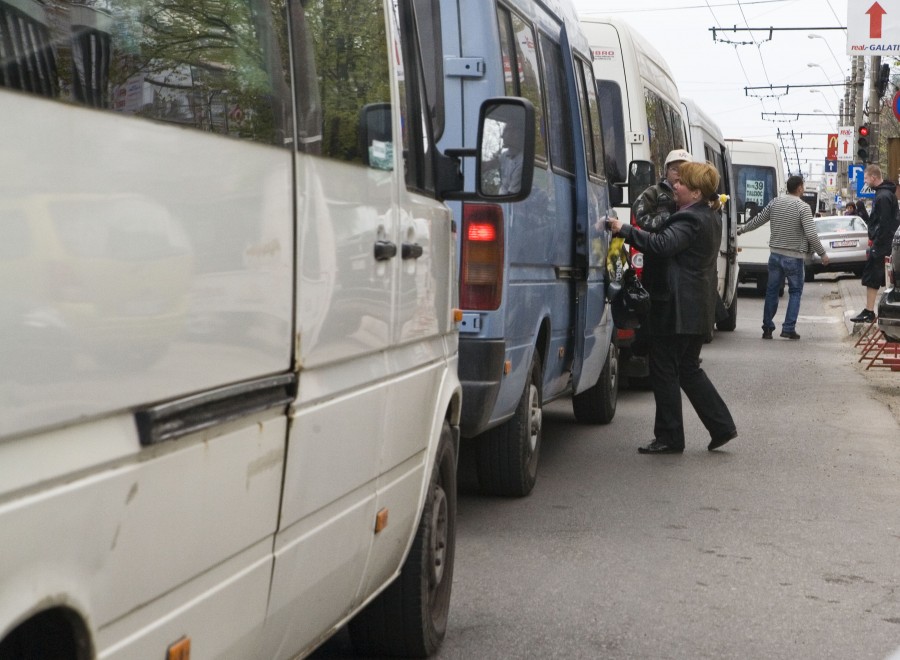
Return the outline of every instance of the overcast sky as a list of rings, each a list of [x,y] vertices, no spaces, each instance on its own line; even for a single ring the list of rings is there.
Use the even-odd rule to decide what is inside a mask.
[[[643,0],[573,0],[579,13],[600,16],[606,15],[625,20],[659,50],[672,70],[682,96],[692,99],[717,121],[725,136],[777,141],[777,131],[795,134],[803,173],[820,179],[824,166],[826,137],[800,134],[835,132],[838,118],[827,113],[838,113],[838,100],[843,97],[843,87],[799,88],[777,98],[753,98],[745,95],[745,87],[842,83],[849,73],[850,59],[846,54],[846,30],[821,30],[825,27],[847,27],[847,0]],[[810,28],[790,31],[773,31],[770,41],[768,29],[752,32],[717,31],[716,38],[744,42],[756,40],[754,45],[734,45],[714,41],[710,28],[735,27]],[[769,116],[768,122],[761,117],[762,112],[777,112],[818,114],[819,110],[824,116]],[[797,159],[793,142],[788,139],[792,168],[796,173]],[[767,90],[749,90],[749,94],[772,94]],[[849,0],[855,7],[862,0]],[[770,120],[794,120],[786,123]]]

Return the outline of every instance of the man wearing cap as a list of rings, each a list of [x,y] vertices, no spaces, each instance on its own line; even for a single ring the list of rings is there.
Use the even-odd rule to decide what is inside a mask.
[[[632,209],[637,226],[643,230],[653,232],[658,231],[671,214],[677,210],[674,195],[673,185],[679,180],[678,169],[682,163],[692,161],[691,154],[683,149],[677,149],[669,152],[665,161],[665,175],[658,183],[647,188],[634,203]]]

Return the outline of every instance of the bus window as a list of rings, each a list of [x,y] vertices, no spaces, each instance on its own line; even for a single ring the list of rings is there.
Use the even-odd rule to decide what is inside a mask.
[[[284,145],[292,133],[284,17],[277,3],[259,0],[237,3],[216,3],[199,6],[189,2],[140,1],[118,12],[72,0],[61,0],[45,6],[31,1],[28,14],[7,3],[0,3],[0,25],[4,26],[3,66],[0,70],[0,86],[89,107],[270,144]],[[238,24],[242,30],[227,29]]]
[[[623,109],[621,88],[616,82],[609,80],[597,80],[596,84],[602,124],[604,159],[605,168],[610,182],[619,183],[625,182],[627,178],[627,161]]]
[[[545,91],[548,104],[551,162],[554,169],[569,175],[574,175],[575,167],[569,96],[564,75],[565,69],[560,45],[554,42],[542,33],[540,39],[544,68],[544,80],[547,87]]]

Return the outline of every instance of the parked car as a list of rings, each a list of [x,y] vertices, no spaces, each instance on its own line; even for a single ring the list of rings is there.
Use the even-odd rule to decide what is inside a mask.
[[[808,282],[813,280],[816,274],[823,272],[850,272],[860,276],[867,259],[868,231],[866,223],[858,216],[825,216],[815,219],[817,233],[829,259],[829,264],[824,266],[818,254],[808,254],[805,263],[805,280]]]
[[[878,327],[888,341],[900,342],[900,289],[896,286],[900,280],[900,229],[898,229],[893,238],[888,277],[888,287],[880,299],[877,310],[878,318]]]

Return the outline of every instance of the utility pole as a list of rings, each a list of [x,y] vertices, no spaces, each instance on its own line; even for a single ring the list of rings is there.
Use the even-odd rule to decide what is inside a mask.
[[[865,58],[861,56],[855,56],[852,58],[851,71],[851,85],[852,89],[850,94],[851,102],[850,115],[852,119],[852,124],[854,133],[863,122],[864,98],[865,70]],[[851,189],[851,184],[849,178],[849,174],[845,172],[844,176],[847,183],[846,189],[850,198],[855,197],[854,193]],[[853,163],[856,159],[856,154],[853,154]]]
[[[878,92],[880,72],[881,70],[881,56],[872,56],[869,83],[868,120],[870,132],[869,138],[870,144],[870,162],[880,164],[879,134],[880,130],[880,96]]]

